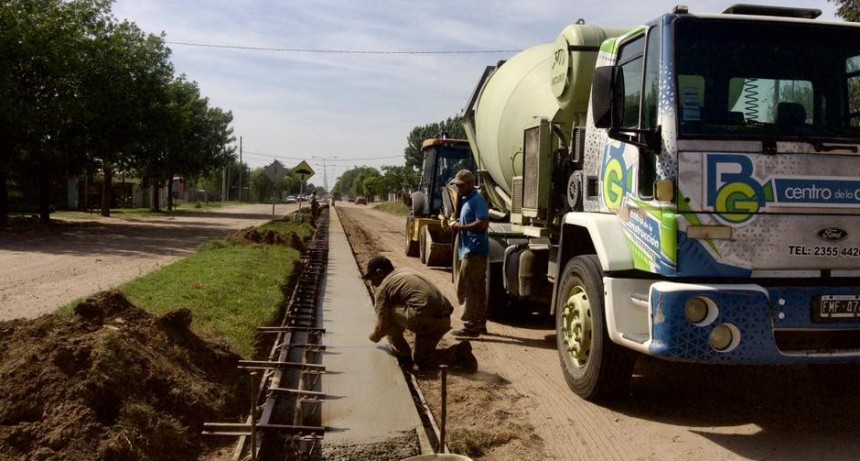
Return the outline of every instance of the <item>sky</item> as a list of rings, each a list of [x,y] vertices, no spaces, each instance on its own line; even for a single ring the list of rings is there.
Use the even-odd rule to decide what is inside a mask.
[[[564,27],[583,18],[586,23],[614,27],[635,27],[672,10],[679,0],[504,0],[435,0],[431,1],[393,0],[116,0],[112,9],[114,16],[136,23],[145,33],[164,34],[176,73],[196,82],[211,105],[232,112],[234,135],[242,140],[242,160],[253,169],[279,161],[289,169],[305,159],[317,173],[308,182],[331,187],[342,173],[357,166],[403,165],[408,133],[414,128],[456,116],[467,102],[485,67],[510,58],[519,50],[554,41]],[[835,21],[835,5],[824,0],[797,1],[752,0],[748,3],[816,8],[824,12],[818,20]],[[691,13],[718,13],[736,1],[686,1]]]

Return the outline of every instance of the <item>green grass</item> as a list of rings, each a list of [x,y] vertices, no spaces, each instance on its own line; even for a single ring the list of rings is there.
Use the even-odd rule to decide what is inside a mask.
[[[201,202],[198,204],[194,202],[182,202],[171,211],[167,211],[166,205],[162,204],[161,211],[156,212],[148,208],[111,208],[111,217],[122,218],[137,218],[155,216],[179,216],[193,214],[215,210],[230,206],[237,206],[243,204],[239,202],[211,202],[207,203]],[[57,219],[88,219],[100,216],[100,210],[94,209],[89,212],[68,210],[57,211],[51,214],[51,217]]]
[[[274,320],[283,298],[280,288],[288,279],[295,263],[301,256],[298,250],[285,246],[244,245],[230,242],[216,241],[205,246],[192,256],[123,285],[120,289],[132,303],[155,315],[160,315],[177,308],[189,308],[193,313],[192,330],[204,337],[224,340],[245,358],[253,357],[256,327],[265,325]],[[309,225],[275,222],[262,226],[284,232],[294,231],[302,237],[311,233]]]
[[[397,201],[392,201],[390,202],[384,202],[378,205],[374,206],[374,210],[375,209],[399,216],[406,216],[410,212],[409,208],[404,203]]]

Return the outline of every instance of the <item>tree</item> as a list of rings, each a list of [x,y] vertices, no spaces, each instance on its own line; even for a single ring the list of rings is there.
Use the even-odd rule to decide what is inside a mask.
[[[158,189],[166,184],[168,188],[168,197],[172,197],[173,178],[177,175],[192,177],[221,169],[234,159],[235,147],[229,146],[235,139],[229,126],[233,115],[218,108],[209,108],[208,99],[201,97],[196,82],[186,80],[183,75],[168,84],[166,104],[161,108],[160,128],[161,134],[155,137],[152,146],[144,151],[135,160],[136,169],[141,175],[145,184],[154,186],[153,208],[159,211]],[[168,204],[168,209],[172,209],[172,199]]]
[[[407,137],[407,146],[404,151],[405,165],[414,170],[420,170],[423,161],[421,148],[424,140],[434,138],[440,138],[447,134],[447,138],[458,139],[466,139],[465,130],[460,119],[456,118],[448,118],[447,120],[440,122],[413,128]]]
[[[854,22],[860,22],[860,0],[828,0],[828,2],[833,3],[837,5],[837,15],[847,21]]]
[[[100,165],[104,176],[101,207],[101,215],[110,216],[111,196],[113,172],[118,168],[128,170],[132,162],[132,156],[147,151],[140,148],[141,143],[158,136],[159,109],[165,102],[173,70],[168,60],[170,52],[164,45],[163,37],[145,34],[134,24],[126,21],[118,24],[107,22],[103,31],[90,42],[91,48],[85,68],[84,85],[85,121],[91,164]]]
[[[343,173],[332,189],[334,193],[353,195],[364,195],[363,182],[366,177],[377,177],[382,176],[377,169],[371,167],[363,166],[361,167],[356,167]]]
[[[52,178],[64,176],[84,163],[85,133],[80,123],[83,107],[83,76],[91,40],[103,33],[102,24],[110,21],[109,10],[110,1],[105,0],[8,0],[0,4],[0,141],[0,225],[6,225],[9,208],[9,182],[16,174],[20,179],[35,178],[38,190],[40,219],[49,221],[51,184]]]
[[[420,175],[418,171],[404,165],[405,166],[383,166],[382,169],[384,173],[383,180],[387,192],[394,192],[400,194],[405,193],[417,188],[420,180]]]
[[[260,203],[264,203],[271,200],[274,193],[274,185],[265,173],[264,168],[257,168],[251,172],[250,181],[250,191],[252,200],[255,200]]]
[[[380,176],[367,175],[362,177],[361,183],[359,187],[360,195],[363,195],[367,197],[369,201],[373,201],[374,197],[383,195],[387,192],[385,184],[382,177]]]

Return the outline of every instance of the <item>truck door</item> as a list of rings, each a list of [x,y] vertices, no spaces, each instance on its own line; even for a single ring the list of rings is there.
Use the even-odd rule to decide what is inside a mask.
[[[638,269],[661,273],[672,273],[676,267],[674,220],[670,214],[664,222],[664,203],[655,199],[655,183],[658,179],[658,159],[664,148],[660,135],[659,114],[659,94],[661,43],[660,25],[655,25],[640,31],[639,35],[622,42],[618,54],[617,64],[623,83],[621,113],[616,119],[618,124],[604,149],[600,175],[602,184],[601,193],[603,207],[618,214],[628,237],[628,242],[634,249],[635,260],[634,264]]]

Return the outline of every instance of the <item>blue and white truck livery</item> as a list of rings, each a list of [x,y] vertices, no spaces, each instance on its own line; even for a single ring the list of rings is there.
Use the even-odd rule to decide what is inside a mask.
[[[553,44],[540,45],[517,54],[507,62],[487,68],[462,114],[484,194],[500,219],[492,220],[488,285],[493,313],[506,308],[508,300],[543,300],[556,317],[558,351],[565,377],[572,390],[588,400],[611,397],[626,389],[638,353],[675,361],[733,364],[827,364],[860,361],[860,25],[816,20],[819,10],[734,4],[720,14],[694,14],[680,7],[634,30],[617,30],[579,23],[567,27]]]

